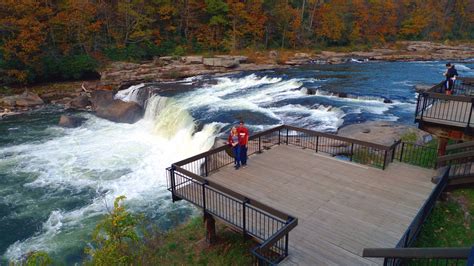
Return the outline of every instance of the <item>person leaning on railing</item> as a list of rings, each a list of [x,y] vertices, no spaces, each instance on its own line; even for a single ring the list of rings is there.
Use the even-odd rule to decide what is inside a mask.
[[[454,87],[455,81],[458,75],[458,73],[453,64],[449,63],[447,63],[446,66],[447,69],[444,75],[446,77],[445,86],[445,91],[446,95],[451,95]]]
[[[237,131],[239,135],[239,141],[241,153],[240,154],[240,158],[242,167],[245,168],[247,165],[247,153],[249,136],[249,132],[247,128],[245,127],[244,122],[245,121],[241,120],[237,129]]]
[[[241,147],[239,143],[239,138],[240,138],[236,127],[232,127],[231,131],[228,138],[228,142],[232,149],[234,157],[234,166],[236,170],[240,168],[240,164],[241,160],[240,156],[241,152]]]

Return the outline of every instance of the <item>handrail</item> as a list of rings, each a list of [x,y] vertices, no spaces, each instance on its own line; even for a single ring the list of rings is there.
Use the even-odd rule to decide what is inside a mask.
[[[362,255],[363,257],[386,258],[414,258],[412,259],[421,258],[431,258],[454,259],[467,259],[470,253],[471,249],[467,247],[465,248],[368,248],[364,249]]]
[[[269,238],[260,245],[259,249],[265,250],[266,249],[273,245],[278,241],[284,236],[287,234],[294,228],[298,225],[298,220],[293,218],[290,218],[290,222],[288,223],[286,227],[281,228],[279,232],[276,233]]]
[[[223,151],[226,149],[226,145],[225,145],[218,147],[205,152],[200,153],[191,157],[185,159],[174,163],[175,165],[180,166],[181,166],[194,161],[200,159],[204,157],[218,152]],[[258,133],[249,137],[249,140],[252,140],[264,135],[277,131],[285,127],[284,125],[280,125],[280,126],[275,127]]]
[[[449,101],[467,102],[471,102],[474,97],[470,96],[460,95],[447,95],[435,92],[425,92],[424,94],[430,97],[431,98]]]
[[[469,148],[474,148],[474,141],[471,141],[467,142],[461,143],[449,145],[446,147],[446,151],[451,151],[460,149]]]
[[[349,142],[362,145],[369,147],[387,151],[390,150],[392,145],[388,146],[380,144],[368,142],[350,138],[346,137],[344,137],[333,134],[305,129],[292,126],[288,125],[284,125],[284,128],[291,130],[299,131],[316,136],[319,136],[326,137],[341,141]]]
[[[193,173],[174,164],[175,170],[181,173],[191,177],[202,183],[206,183],[208,187],[210,187],[220,191],[234,198],[238,199],[242,201],[246,201],[254,206],[279,218],[284,220],[288,220],[291,216],[273,208],[265,204],[234,191],[205,178]]]
[[[474,150],[469,150],[471,151],[460,152],[458,153],[445,155],[438,157],[438,161],[437,159],[438,164],[442,163],[443,162],[462,159],[465,159],[469,157],[474,157]]]

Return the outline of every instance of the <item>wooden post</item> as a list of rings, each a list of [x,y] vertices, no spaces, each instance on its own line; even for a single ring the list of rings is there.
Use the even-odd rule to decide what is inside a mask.
[[[440,137],[439,139],[438,146],[438,156],[442,156],[446,154],[446,149],[448,142],[448,138],[444,138]]]
[[[215,243],[216,243],[217,238],[216,233],[215,220],[213,217],[213,216],[206,212],[204,212],[204,221],[206,229],[206,240],[207,244],[211,245]]]

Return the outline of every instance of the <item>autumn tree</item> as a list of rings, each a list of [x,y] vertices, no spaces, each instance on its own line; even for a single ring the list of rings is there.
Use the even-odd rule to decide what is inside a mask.
[[[31,0],[4,0],[0,2],[0,19],[1,45],[0,49],[3,56],[3,68],[6,76],[2,77],[3,81],[14,80],[23,83],[30,81],[34,78],[35,73],[41,72],[41,67],[40,60],[45,51],[44,47],[48,36],[49,26],[49,17],[52,11],[49,7],[39,1]]]

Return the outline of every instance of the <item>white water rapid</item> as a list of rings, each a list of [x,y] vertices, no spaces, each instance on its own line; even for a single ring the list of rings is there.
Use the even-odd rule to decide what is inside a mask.
[[[14,260],[33,250],[43,250],[47,252],[55,252],[83,245],[92,231],[98,218],[113,205],[113,201],[117,196],[125,195],[127,204],[132,210],[146,213],[154,219],[166,218],[164,214],[167,209],[186,207],[182,204],[172,204],[166,189],[165,170],[171,163],[207,150],[213,146],[215,137],[221,126],[217,123],[209,123],[197,132],[193,119],[187,111],[172,99],[155,96],[148,100],[145,118],[134,124],[120,124],[107,121],[88,114],[83,115],[88,119],[84,125],[75,129],[53,128],[63,135],[41,143],[32,143],[16,146],[0,148],[0,154],[15,154],[0,161],[0,168],[9,164],[18,164],[16,168],[10,168],[13,176],[16,172],[29,173],[33,178],[23,186],[32,190],[42,190],[46,192],[43,198],[56,197],[63,191],[91,191],[92,198],[87,199],[84,205],[72,210],[55,209],[51,211],[47,220],[34,236],[16,242],[9,247],[4,255],[10,260]],[[27,206],[14,215],[22,216],[34,210],[35,202],[29,202],[31,209]],[[122,93],[123,97],[132,100],[136,90],[129,90],[128,93]],[[18,193],[10,196],[10,201],[22,201],[22,195]]]

